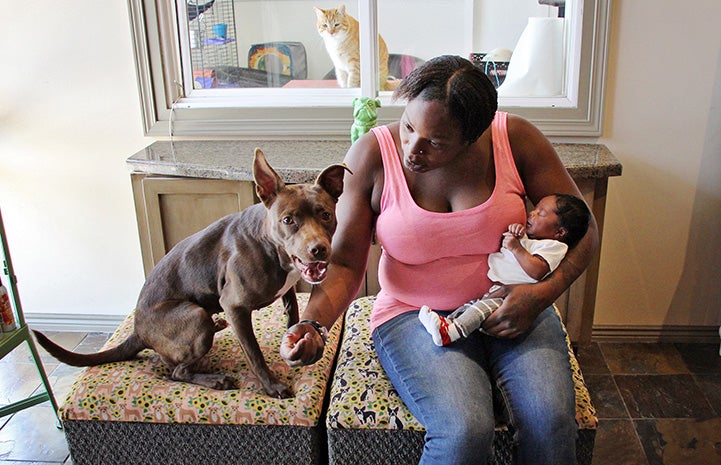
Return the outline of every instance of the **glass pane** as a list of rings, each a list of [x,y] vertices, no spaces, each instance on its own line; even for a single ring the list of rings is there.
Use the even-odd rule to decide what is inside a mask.
[[[433,57],[446,54],[467,56],[469,49],[468,39],[470,31],[464,31],[469,5],[472,13],[472,1],[462,0],[384,0],[378,2],[378,24],[379,32],[387,44],[389,53],[389,73],[391,80],[403,78],[420,64]]]
[[[474,37],[474,50],[481,52],[475,57],[480,58],[478,63],[487,73],[497,87],[500,97],[553,97],[566,95],[566,72],[568,53],[568,22],[565,17],[566,6],[571,6],[572,0],[525,0],[514,2],[499,2],[495,0],[482,0],[477,3],[476,16],[478,22]],[[501,22],[492,20],[499,17],[505,19]]]
[[[548,97],[565,95],[566,48],[568,31],[564,13],[573,0],[435,0],[431,1],[403,0],[384,0],[378,2],[379,30],[389,47],[391,75],[403,78],[415,64],[439,55],[448,54],[464,56],[483,69],[497,88],[500,96],[521,97],[537,96]],[[507,76],[510,80],[503,86]]]
[[[335,75],[335,68],[318,27],[318,17],[314,8],[335,9],[341,5],[337,2],[301,0],[186,0],[186,4],[179,5],[179,11],[187,10],[186,24],[181,25],[181,30],[186,29],[188,34],[187,43],[191,52],[189,56],[191,63],[194,89],[273,87],[280,88],[329,88],[338,87]],[[351,2],[345,4],[345,12],[354,18],[358,18],[358,5]],[[341,41],[340,45],[353,50],[353,41]]]

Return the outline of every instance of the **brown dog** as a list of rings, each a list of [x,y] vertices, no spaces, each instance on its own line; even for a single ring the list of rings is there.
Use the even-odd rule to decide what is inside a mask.
[[[293,286],[302,278],[315,285],[324,279],[331,250],[331,238],[336,228],[335,205],[342,192],[345,165],[333,165],[325,169],[312,184],[286,185],[268,163],[262,151],[256,148],[253,169],[256,191],[262,203],[223,218],[177,244],[150,273],[141,291],[136,309],[133,335],[117,346],[95,354],[80,354],[66,351],[35,330],[38,342],[58,360],[73,366],[88,366],[131,359],[144,349],[152,347],[172,369],[171,379],[193,383],[217,389],[234,388],[233,380],[225,375],[196,372],[213,343],[214,333],[228,325],[224,320],[214,321],[212,315],[224,311],[250,363],[251,368],[269,395],[276,397],[291,397],[292,391],[269,370],[253,332],[251,312],[268,305],[281,296],[287,313],[289,327],[298,322],[298,306]]]

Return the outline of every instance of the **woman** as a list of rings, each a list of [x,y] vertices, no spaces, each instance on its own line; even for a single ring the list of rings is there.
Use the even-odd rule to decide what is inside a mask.
[[[516,433],[518,459],[522,464],[575,464],[575,399],[562,327],[550,304],[586,269],[598,244],[595,220],[553,273],[536,284],[505,286],[491,295],[504,298],[503,305],[484,322],[485,331],[443,349],[429,343],[417,311],[423,303],[437,309],[453,309],[484,294],[492,283],[477,279],[488,274],[488,254],[498,251],[507,224],[525,221],[525,197],[533,203],[554,192],[582,197],[548,140],[533,125],[519,117],[497,112],[497,93],[485,75],[462,57],[445,56],[431,59],[404,79],[393,97],[408,100],[400,121],[374,130],[353,144],[344,161],[355,174],[345,176],[345,190],[337,206],[338,223],[327,279],[313,291],[303,317],[315,322],[295,325],[284,336],[281,353],[291,366],[316,362],[323,350],[320,326],[329,328],[355,297],[362,281],[374,230],[384,250],[378,270],[381,287],[371,317],[372,338],[381,363],[407,406],[428,431],[421,464],[481,464],[489,462],[494,429],[492,387],[497,387],[509,408]]]

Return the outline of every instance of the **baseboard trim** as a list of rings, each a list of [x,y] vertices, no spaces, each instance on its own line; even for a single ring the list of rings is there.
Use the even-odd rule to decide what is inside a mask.
[[[612,325],[604,326],[593,326],[592,340],[599,342],[607,341],[612,342],[683,342],[714,343],[719,342],[719,326],[616,326]],[[46,331],[103,332],[114,332],[124,319],[125,315],[87,315],[44,313],[25,313],[25,320],[31,328]]]
[[[45,313],[25,313],[25,318],[26,322],[30,328],[45,331],[95,332],[114,332],[120,324],[125,319],[125,315],[88,315]]]
[[[593,326],[592,341],[623,342],[674,342],[715,343],[719,342],[719,326]]]

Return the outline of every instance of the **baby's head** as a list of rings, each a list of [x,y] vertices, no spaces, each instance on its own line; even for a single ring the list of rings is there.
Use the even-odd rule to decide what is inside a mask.
[[[554,239],[565,243],[570,246],[576,244],[585,234],[590,223],[591,215],[586,203],[582,200],[574,196],[565,194],[552,194],[541,199],[533,210],[529,213],[526,226],[526,235],[532,239]]]

